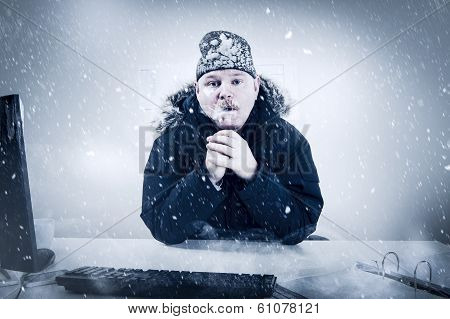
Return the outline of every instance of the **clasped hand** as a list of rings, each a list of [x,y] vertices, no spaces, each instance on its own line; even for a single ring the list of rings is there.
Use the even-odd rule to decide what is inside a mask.
[[[223,178],[226,168],[233,170],[235,174],[244,179],[249,180],[253,178],[257,169],[257,163],[248,145],[246,140],[242,138],[239,134],[231,130],[222,130],[207,138],[207,152],[205,162],[207,168],[210,174],[210,176],[214,181],[218,181]]]

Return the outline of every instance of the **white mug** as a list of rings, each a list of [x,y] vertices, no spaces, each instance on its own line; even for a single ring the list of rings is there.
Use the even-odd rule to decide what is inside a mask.
[[[52,245],[54,236],[55,228],[55,220],[50,218],[39,218],[34,220],[35,231],[37,248],[46,248],[50,249]]]

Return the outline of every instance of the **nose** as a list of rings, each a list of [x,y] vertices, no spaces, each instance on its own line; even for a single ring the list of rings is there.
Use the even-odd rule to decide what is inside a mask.
[[[222,84],[221,89],[219,93],[219,99],[222,100],[227,100],[233,98],[233,94],[231,89],[229,85],[225,84]]]

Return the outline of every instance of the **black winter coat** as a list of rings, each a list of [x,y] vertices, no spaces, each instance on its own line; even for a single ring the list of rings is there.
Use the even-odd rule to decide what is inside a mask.
[[[319,186],[319,180],[308,141],[297,129],[280,117],[288,110],[278,89],[269,80],[262,78],[259,96],[245,125],[239,133],[247,142],[258,164],[257,174],[253,180],[245,181],[228,169],[223,179],[222,190],[216,190],[209,179],[205,163],[207,137],[219,131],[214,123],[202,113],[192,85],[181,90],[169,98],[172,108],[165,114],[165,118],[158,128],[162,134],[155,140],[144,174],[143,200],[141,217],[156,239],[167,244],[180,243],[189,238],[217,238],[217,234],[226,233],[237,234],[250,231],[266,234],[266,238],[280,239],[284,244],[297,244],[315,231],[317,222],[323,206],[323,201]]]

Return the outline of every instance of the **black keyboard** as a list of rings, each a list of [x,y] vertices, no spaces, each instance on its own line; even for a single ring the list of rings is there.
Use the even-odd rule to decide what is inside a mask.
[[[147,298],[262,298],[271,297],[274,292],[276,277],[272,275],[259,275],[223,273],[197,272],[157,270],[123,269],[118,269],[102,267],[83,267],[67,272],[63,275],[56,277],[56,283],[70,291],[78,293]]]

